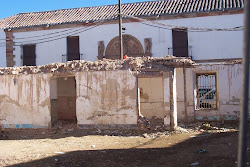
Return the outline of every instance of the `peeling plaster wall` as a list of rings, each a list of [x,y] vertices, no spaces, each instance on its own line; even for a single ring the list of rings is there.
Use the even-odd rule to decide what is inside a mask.
[[[0,67],[6,67],[6,45],[4,44],[0,44]],[[0,39],[5,39],[6,37],[4,30],[0,29]],[[1,43],[3,42],[2,40]]]
[[[0,75],[0,124],[5,128],[45,128],[49,127],[51,118],[50,117],[50,74],[31,74],[29,75]]]
[[[85,127],[99,125],[136,125],[138,116],[137,105],[137,88],[136,77],[131,74],[128,70],[121,70],[117,71],[106,71],[84,72],[76,72],[76,90],[77,94],[76,105],[76,111],[78,126],[83,128]]]
[[[138,86],[140,89],[140,111],[143,116],[148,119],[154,119],[152,118],[159,119],[163,119],[165,114],[164,107],[164,95],[163,78],[161,77],[152,77],[148,78],[143,77],[145,78],[138,78]]]
[[[200,120],[205,120],[214,121],[221,120],[219,121],[226,120],[239,120],[240,103],[241,93],[242,71],[242,64],[215,64],[213,65],[201,65],[194,68],[186,69],[186,79],[187,87],[186,91],[187,95],[187,116],[189,121]],[[217,90],[218,104],[217,109],[200,110],[196,110],[195,106],[196,86],[196,74],[205,72],[215,72],[217,79]],[[178,119],[183,120],[185,116],[182,109],[183,107],[182,101],[184,100],[182,95],[183,89],[183,77],[179,77],[178,80],[181,84],[176,84],[179,85],[178,93]],[[182,74],[182,70],[179,70],[178,74],[181,76]]]

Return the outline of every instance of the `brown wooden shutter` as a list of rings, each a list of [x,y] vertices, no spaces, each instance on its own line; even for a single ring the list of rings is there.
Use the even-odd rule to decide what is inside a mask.
[[[36,64],[36,50],[35,52],[36,45],[23,45],[23,65],[30,66],[35,66]]]
[[[173,42],[173,56],[180,57],[188,57],[188,41],[187,30],[183,29],[174,29],[172,30]]]
[[[79,41],[79,36],[69,36],[71,37],[67,37],[67,61],[78,60],[80,60],[80,56]]]

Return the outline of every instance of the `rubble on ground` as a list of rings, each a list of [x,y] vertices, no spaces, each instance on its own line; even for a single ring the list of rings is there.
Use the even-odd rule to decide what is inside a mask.
[[[4,140],[8,139],[8,135],[2,130],[1,132],[0,130],[0,140]]]
[[[178,126],[175,131],[171,131],[166,129],[166,127],[162,124],[154,124],[142,116],[138,121],[138,127],[134,129],[125,128],[113,129],[101,129],[97,128],[89,129],[81,129],[77,128],[77,126],[75,122],[62,121],[58,121],[51,129],[5,129],[2,131],[0,131],[0,140],[8,140],[10,133],[12,137],[14,133],[16,137],[24,140],[34,138],[57,138],[58,136],[62,137],[73,136],[83,136],[94,135],[103,136],[121,137],[139,138],[137,137],[149,138],[168,137],[175,134],[183,134],[187,133],[193,134],[193,137],[197,137],[195,134],[199,134],[198,138],[199,137],[203,137],[217,133],[230,132],[237,132],[239,129],[237,123],[230,123],[212,122],[206,123],[208,122],[183,123]]]

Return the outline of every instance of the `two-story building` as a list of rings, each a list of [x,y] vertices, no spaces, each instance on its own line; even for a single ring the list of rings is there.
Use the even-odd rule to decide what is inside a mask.
[[[0,20],[0,66],[15,67],[0,69],[0,122],[5,128],[40,127],[49,127],[59,119],[74,119],[80,127],[89,127],[97,125],[111,126],[136,125],[139,116],[143,116],[150,120],[159,120],[168,126],[176,127],[176,122],[237,120],[239,115],[241,88],[240,84],[242,69],[241,61],[243,46],[243,11],[244,5],[242,0],[232,0],[228,1],[218,0],[163,0],[122,4],[123,28],[123,41],[124,55],[129,56],[128,60],[120,61],[120,45],[118,33],[118,5],[112,5],[17,14]],[[86,60],[84,61],[72,61],[70,60]],[[195,65],[190,59],[197,63]]]

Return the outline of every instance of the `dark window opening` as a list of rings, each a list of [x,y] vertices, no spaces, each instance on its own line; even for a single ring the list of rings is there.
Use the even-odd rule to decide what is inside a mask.
[[[71,36],[67,37],[67,61],[78,60],[80,60],[80,55],[79,40],[79,36]]]
[[[36,64],[36,45],[23,45],[23,65],[26,66],[35,66]]]
[[[173,45],[173,56],[180,57],[188,57],[188,39],[187,30],[185,29],[173,29],[172,31],[173,41],[172,39]]]
[[[216,109],[217,107],[217,101],[216,78],[216,74],[197,74],[197,109]]]

